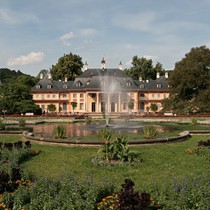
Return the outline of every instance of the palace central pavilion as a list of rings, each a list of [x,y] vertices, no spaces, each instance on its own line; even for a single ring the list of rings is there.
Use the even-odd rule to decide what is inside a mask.
[[[56,81],[52,79],[51,75],[45,76],[41,75],[40,80],[32,89],[33,100],[45,113],[49,112],[48,106],[53,104],[56,108],[55,112],[63,114],[77,113],[81,114],[86,113],[102,113],[106,112],[111,113],[144,113],[149,111],[150,104],[157,104],[159,112],[162,108],[161,101],[169,96],[168,80],[168,73],[166,72],[165,76],[160,76],[158,72],[157,75],[156,80],[142,80],[141,78],[138,80],[134,80],[126,75],[122,68],[121,61],[118,68],[106,68],[106,64],[104,59],[101,60],[101,68],[89,68],[86,62],[83,73],[77,77],[74,81],[67,81],[67,78],[63,81]],[[72,102],[76,102],[76,107],[73,108]]]

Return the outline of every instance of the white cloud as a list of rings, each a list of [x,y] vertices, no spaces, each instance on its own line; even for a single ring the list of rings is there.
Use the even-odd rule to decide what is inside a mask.
[[[9,59],[8,64],[8,66],[19,66],[32,64],[39,63],[43,60],[44,56],[45,56],[43,52],[32,52],[27,55],[23,55],[19,57],[15,58],[13,58]]]
[[[6,24],[19,24],[27,22],[32,22],[36,23],[40,21],[39,20],[34,14],[30,13],[18,13],[14,11],[12,11],[8,9],[3,8],[1,9],[0,10],[0,21],[5,23]]]
[[[75,34],[72,32],[68,32],[70,33],[67,33],[59,37],[61,38],[58,39],[62,40],[62,41],[71,39],[75,37]]]

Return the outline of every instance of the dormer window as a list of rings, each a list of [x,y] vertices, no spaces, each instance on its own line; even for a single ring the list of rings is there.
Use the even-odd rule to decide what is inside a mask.
[[[49,83],[47,86],[47,89],[51,89],[52,87],[51,83],[50,85]]]
[[[79,80],[76,84],[76,87],[78,87],[82,86],[82,84]]]
[[[127,81],[126,84],[127,87],[130,87],[131,86],[131,82],[129,81]]]
[[[161,84],[157,84],[157,88],[161,88],[162,87]]]
[[[40,83],[39,85],[38,83],[36,86],[36,89],[40,89],[41,87]]]
[[[64,89],[67,89],[67,85],[65,83],[63,86]]]
[[[144,89],[145,85],[144,87],[144,84],[140,84],[140,88],[143,89]]]

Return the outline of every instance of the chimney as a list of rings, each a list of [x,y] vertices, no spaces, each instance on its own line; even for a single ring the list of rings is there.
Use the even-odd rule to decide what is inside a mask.
[[[88,65],[87,60],[84,65],[84,70],[86,71],[88,69]]]
[[[122,68],[122,64],[120,60],[119,66],[119,70],[120,70],[124,69]]]
[[[168,79],[168,72],[165,72],[165,78]]]
[[[160,78],[160,74],[161,73],[157,72],[156,77],[156,79],[159,79]]]
[[[48,79],[52,79],[52,77],[50,73],[48,73]]]
[[[140,75],[139,80],[140,81],[142,81],[142,77]]]
[[[40,80],[42,80],[44,76],[43,73],[40,73]]]
[[[101,69],[105,69],[106,65],[105,59],[103,58],[101,62]]]
[[[66,75],[64,81],[67,82],[68,80],[67,81],[67,77]]]

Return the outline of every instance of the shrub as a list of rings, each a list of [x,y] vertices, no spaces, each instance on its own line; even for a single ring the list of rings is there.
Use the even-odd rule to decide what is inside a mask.
[[[207,141],[200,141],[198,142],[198,146],[201,146],[210,147],[210,140],[205,140]]]
[[[1,121],[0,122],[0,130],[5,130],[5,123]]]
[[[92,118],[90,117],[86,117],[85,122],[87,124],[91,124],[92,120]]]
[[[197,125],[198,123],[196,118],[192,118],[192,121],[191,121],[193,125]]]
[[[62,139],[66,137],[66,128],[63,126],[56,126],[54,130],[55,136],[55,138],[61,138]]]
[[[24,127],[26,123],[26,120],[24,118],[20,118],[19,121],[19,125],[20,127]]]
[[[110,182],[102,183],[95,183],[91,178],[85,177],[85,180],[79,182],[72,176],[67,176],[57,180],[52,180],[45,178],[40,179],[36,181],[31,184],[30,181],[18,181],[19,186],[17,190],[12,195],[14,196],[8,196],[11,194],[5,193],[0,200],[1,204],[1,202],[12,209],[68,209],[84,209],[91,210],[96,209],[98,201],[102,199],[101,195],[106,197],[106,196],[113,193],[116,188],[114,184]]]
[[[145,192],[135,192],[133,188],[134,186],[134,182],[130,179],[125,179],[125,181],[119,193],[118,194],[114,194],[104,197],[102,200],[98,205],[98,210],[104,210],[108,209],[119,210],[147,210],[151,209],[155,210],[160,209],[161,206],[155,201],[151,198],[150,194]]]
[[[145,127],[144,128],[144,137],[147,139],[151,139],[155,138],[155,137],[157,134],[158,133],[156,128],[153,126],[147,126]]]

